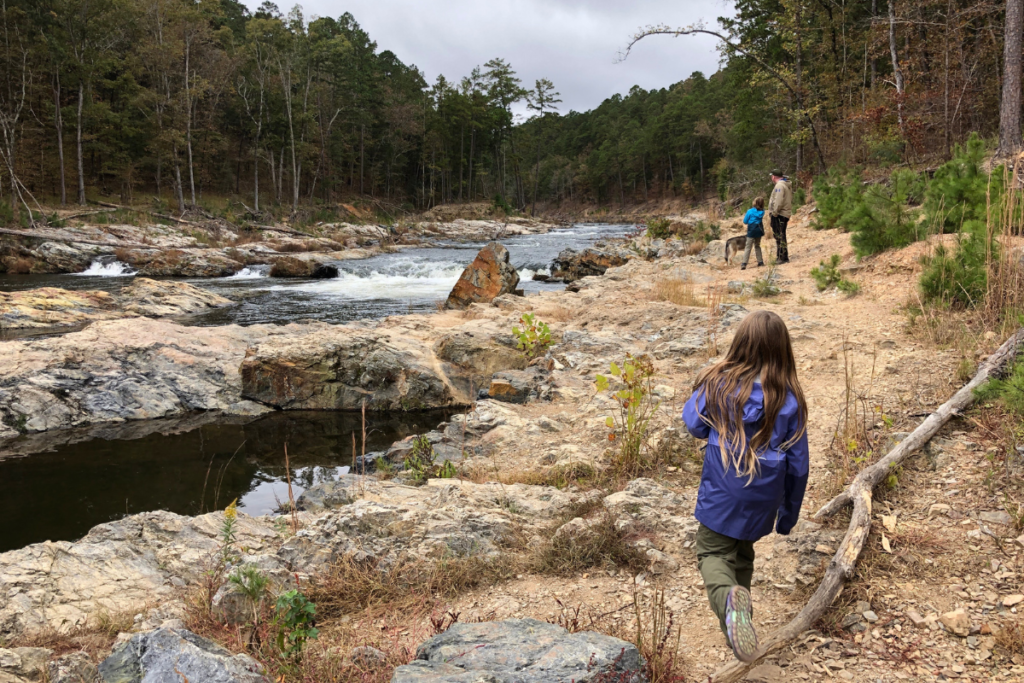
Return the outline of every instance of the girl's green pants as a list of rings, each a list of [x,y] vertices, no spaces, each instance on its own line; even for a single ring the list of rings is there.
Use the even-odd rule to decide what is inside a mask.
[[[755,555],[753,542],[736,539],[719,534],[701,524],[698,530],[695,544],[699,570],[704,581],[708,597],[713,611],[719,619],[722,632],[726,633],[725,613],[727,596],[733,586],[740,585],[750,590]]]

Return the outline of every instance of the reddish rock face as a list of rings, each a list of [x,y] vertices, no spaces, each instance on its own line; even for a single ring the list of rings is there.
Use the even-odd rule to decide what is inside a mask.
[[[510,263],[508,249],[496,242],[491,242],[482,249],[474,260],[465,270],[446,301],[445,309],[464,309],[473,303],[488,303],[500,295],[514,292],[519,282],[519,275]]]

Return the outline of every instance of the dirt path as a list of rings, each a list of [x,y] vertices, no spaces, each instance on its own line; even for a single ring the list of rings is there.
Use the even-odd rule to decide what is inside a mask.
[[[842,424],[848,396],[861,397],[857,411],[871,445],[859,444],[855,454],[874,458],[895,432],[908,431],[958,388],[957,369],[961,359],[956,351],[938,349],[915,331],[904,308],[915,299],[920,244],[857,264],[846,234],[809,229],[807,215],[796,215],[789,229],[791,262],[777,269],[778,296],[757,299],[746,292],[768,269],[728,267],[720,256],[635,261],[588,285],[577,295],[562,292],[531,301],[537,313],[565,335],[584,334],[592,347],[605,339],[611,347],[594,353],[601,361],[560,372],[553,402],[528,405],[520,414],[533,421],[544,415],[567,427],[556,434],[517,433],[496,437],[492,468],[507,476],[566,458],[602,459],[602,420],[608,405],[593,395],[593,378],[604,360],[625,348],[655,353],[664,402],[653,431],[682,427],[677,417],[697,369],[709,361],[708,352],[658,352],[660,343],[692,328],[706,310],[657,300],[662,281],[692,282],[695,299],[705,298],[709,287],[732,291],[725,300],[751,310],[762,308],[777,312],[789,325],[810,410],[811,477],[802,515],[804,520],[839,489],[829,448]],[[790,651],[768,660],[749,680],[931,681],[962,677],[968,680],[1016,680],[1023,663],[992,656],[992,626],[975,619],[970,640],[940,629],[937,617],[974,598],[963,590],[980,571],[999,581],[981,594],[995,615],[997,601],[1020,590],[1020,557],[1012,546],[993,565],[986,554],[974,552],[991,539],[963,547],[963,529],[975,529],[966,511],[938,523],[927,511],[934,500],[963,500],[997,511],[992,493],[970,499],[977,491],[944,483],[971,479],[962,472],[933,470],[933,459],[921,458],[912,462],[882,510],[898,514],[899,523],[889,534],[893,552],[880,563],[874,546],[865,554],[869,567],[838,601],[846,611],[873,612],[845,631],[839,623],[827,633],[811,632]],[[529,616],[545,620],[572,617],[579,606],[581,623],[629,638],[634,628],[632,575],[599,570],[567,579],[531,575],[460,598],[454,606],[464,621]],[[766,633],[788,621],[802,606],[846,529],[839,519],[832,529],[802,522],[802,534],[787,538],[772,535],[759,542],[754,591],[757,626]],[[692,551],[679,557],[678,570],[644,578],[643,588],[662,585],[681,632],[687,680],[703,680],[731,656],[707,603]],[[818,291],[809,271],[832,254],[840,254],[847,277],[861,285],[858,296]],[[661,484],[695,496],[696,475],[683,470],[667,473]],[[979,446],[957,446],[976,456],[962,466],[977,469],[985,460]],[[929,617],[919,631],[907,614],[911,611]],[[717,340],[720,352],[728,348],[728,331]]]

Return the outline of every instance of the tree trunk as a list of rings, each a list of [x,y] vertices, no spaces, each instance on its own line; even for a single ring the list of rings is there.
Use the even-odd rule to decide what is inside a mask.
[[[831,605],[849,578],[853,576],[857,561],[870,532],[873,488],[890,476],[893,469],[927,442],[956,414],[971,404],[975,399],[974,389],[992,377],[1001,375],[1017,355],[1018,350],[1024,345],[1024,328],[1021,328],[984,362],[972,380],[932,414],[916,429],[884,458],[861,472],[849,487],[815,514],[813,519],[820,520],[835,513],[849,503],[853,504],[853,511],[846,535],[830,563],[818,588],[797,616],[763,642],[758,651],[760,657],[785,647],[788,643],[813,626]],[[718,670],[709,680],[715,683],[730,683],[740,680],[756,664],[733,661]]]
[[[59,166],[60,184],[60,203],[63,207],[67,203],[65,173],[65,165],[63,143],[63,127],[61,105],[61,89],[59,73],[59,68],[55,73],[55,85],[54,89],[55,107],[55,125],[57,137],[57,146]]]
[[[1022,60],[1022,30],[1024,30],[1024,0],[1007,0],[1006,4],[1004,40],[1004,72],[1000,110],[1000,119],[998,156],[1010,156],[1018,153],[1022,146],[1021,123],[1021,82]]]
[[[180,163],[177,143],[174,143],[173,148],[174,175],[175,181],[175,189],[178,206],[179,214],[184,214],[186,210],[184,199]]]
[[[888,0],[889,36],[889,42],[895,85],[897,92],[897,111],[899,128],[902,136],[905,131],[904,127],[903,106],[904,82],[898,59],[895,28],[896,22],[895,7],[894,0]],[[1008,0],[1019,2],[1023,0]]]
[[[189,83],[189,74],[190,52],[188,40],[186,41],[185,58],[185,75],[184,83],[185,87],[187,111],[186,120],[186,146],[189,178],[190,184],[190,193],[191,205],[193,208],[197,205],[194,178],[192,144],[192,128],[193,108],[190,88]]]
[[[83,151],[82,140],[82,129],[83,123],[82,119],[84,102],[84,82],[80,80],[78,87],[78,97],[76,121],[76,149],[78,180],[78,202],[81,206],[86,204]]]
[[[802,6],[798,1],[795,14],[795,37],[796,41],[795,58],[795,65],[796,89],[798,97],[797,105],[803,111],[802,74],[802,37],[801,32]],[[795,170],[798,177],[802,170],[803,154],[803,144],[802,137],[797,141]]]

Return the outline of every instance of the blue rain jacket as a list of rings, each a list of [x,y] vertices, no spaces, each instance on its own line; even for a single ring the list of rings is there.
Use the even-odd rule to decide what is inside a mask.
[[[690,433],[696,438],[708,440],[694,518],[715,532],[739,540],[755,541],[771,533],[774,524],[777,533],[788,534],[797,522],[808,479],[809,463],[808,439],[805,433],[785,451],[781,449],[800,430],[798,405],[795,396],[790,392],[778,415],[769,443],[759,455],[760,472],[748,485],[748,477],[740,476],[732,463],[726,472],[721,461],[719,434],[704,420],[706,407],[704,391],[699,389],[686,402],[682,416]],[[748,441],[756,433],[764,418],[764,394],[760,383],[755,383],[743,411],[743,421]]]
[[[763,237],[765,233],[764,231],[763,222],[764,211],[751,207],[746,213],[743,219],[743,223],[747,226],[747,238],[754,238]]]

